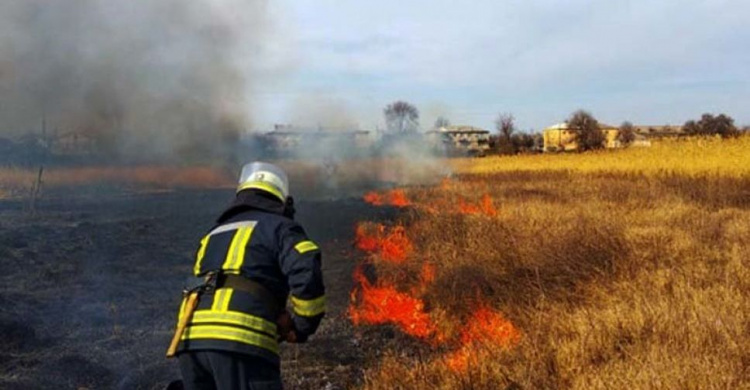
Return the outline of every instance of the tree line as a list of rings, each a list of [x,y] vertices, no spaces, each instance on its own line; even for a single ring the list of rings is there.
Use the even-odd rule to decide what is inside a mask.
[[[515,117],[510,113],[499,113],[495,120],[495,129],[497,133],[491,137],[490,144],[492,151],[501,154],[510,154],[541,151],[544,143],[542,134],[537,132],[518,132],[515,123]],[[583,151],[601,149],[606,147],[606,135],[600,123],[588,110],[577,110],[570,115],[566,122],[568,129],[573,132],[574,141],[578,146],[577,151]],[[750,133],[750,127],[738,128],[731,117],[723,113],[716,115],[708,113],[702,115],[700,119],[687,121],[682,127],[682,134],[688,136],[720,136],[724,138],[736,137],[743,133]],[[416,133],[419,128],[419,111],[413,104],[399,99],[383,108],[387,131],[393,133]],[[628,120],[619,125],[616,140],[621,146],[627,147],[637,139],[636,127]],[[450,120],[440,115],[434,124],[434,128],[438,129],[450,126]]]
[[[724,113],[716,115],[704,113],[699,120],[689,120],[682,126],[682,134],[686,136],[719,136],[723,138],[736,137],[750,130],[747,126],[741,129],[734,124],[734,119]],[[574,131],[574,135],[579,151],[601,149],[606,146],[606,136],[599,123],[589,111],[579,110],[572,114],[566,122],[570,130]],[[636,140],[636,128],[631,122],[625,121],[619,126],[616,140],[623,146],[628,146]]]

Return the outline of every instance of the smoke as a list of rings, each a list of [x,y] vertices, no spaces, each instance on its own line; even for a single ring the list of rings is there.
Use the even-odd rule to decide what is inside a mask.
[[[50,132],[76,133],[93,141],[98,153],[116,155],[122,158],[200,160],[233,155],[241,132],[250,126],[247,110],[254,67],[246,64],[248,55],[256,54],[253,62],[262,62],[262,50],[269,26],[266,0],[132,0],[119,2],[104,0],[25,0],[3,2],[0,6],[0,136],[12,136],[38,129],[43,118]]]
[[[289,108],[288,118],[293,122],[276,127],[272,132],[250,134],[244,141],[246,146],[242,155],[245,161],[261,158],[277,162],[287,171],[297,195],[328,199],[362,195],[374,189],[435,183],[450,173],[450,167],[440,157],[441,150],[430,137],[420,132],[388,132],[377,128],[362,126],[358,120],[360,113],[352,109],[346,100],[322,93],[311,97],[304,97],[293,101]]]
[[[394,137],[360,125],[355,113],[344,99],[323,96],[291,102],[289,117],[298,128],[317,133],[297,138],[295,147],[286,148],[287,139],[241,136],[251,125],[252,92],[271,70],[281,37],[272,36],[271,5],[267,0],[134,0],[117,2],[108,0],[26,0],[0,2],[0,138],[39,132],[44,121],[48,138],[58,140],[72,134],[97,157],[115,161],[156,163],[165,162],[211,163],[236,169],[245,162],[263,158],[307,160],[311,166],[299,170],[304,181],[312,169],[320,174],[314,185],[336,195],[351,187],[364,191],[375,187],[421,183],[425,177],[432,178],[445,167],[430,155],[424,140],[418,136]],[[283,144],[277,153],[263,153],[275,143]],[[363,160],[351,169],[349,161]],[[359,129],[359,134],[346,134]],[[385,158],[389,161],[370,161]]]
[[[299,127],[310,129],[324,129],[334,131],[346,131],[359,130],[358,115],[354,113],[348,104],[344,101],[335,98],[324,96],[316,96],[314,97],[301,97],[292,103],[290,115],[292,120],[295,125],[302,125]]]

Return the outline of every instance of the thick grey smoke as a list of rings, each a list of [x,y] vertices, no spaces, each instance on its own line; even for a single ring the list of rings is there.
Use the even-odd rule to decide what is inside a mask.
[[[346,102],[339,99],[324,96],[306,97],[308,96],[293,100],[289,114],[291,123],[302,128],[311,129],[325,129],[335,131],[347,131],[360,130],[359,117],[358,113],[352,110]]]
[[[100,0],[10,0],[0,3],[0,136],[11,136],[39,129],[43,117],[50,132],[75,133],[93,141],[99,153],[118,153],[122,157],[148,159],[168,157],[193,160],[231,155],[242,130],[249,127],[247,111],[253,68],[239,63],[247,61],[249,54],[260,52],[267,31],[266,0],[134,0],[122,1]]]

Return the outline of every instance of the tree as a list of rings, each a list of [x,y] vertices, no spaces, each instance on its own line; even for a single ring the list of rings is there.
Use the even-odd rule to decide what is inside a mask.
[[[419,113],[416,107],[409,103],[404,101],[397,101],[385,107],[384,112],[388,131],[396,133],[409,133],[416,132],[419,126],[418,120],[419,118]]]
[[[626,121],[621,124],[618,132],[617,139],[621,145],[626,146],[630,145],[635,139],[635,128],[631,122]]]
[[[434,126],[437,129],[444,128],[450,126],[450,121],[446,118],[442,116],[441,116],[436,119]]]
[[[500,113],[495,121],[496,128],[500,134],[504,137],[506,141],[510,142],[512,136],[515,131],[515,125],[514,121],[515,119],[513,115],[509,113]]]
[[[591,113],[583,110],[578,110],[573,113],[567,121],[568,127],[575,135],[575,139],[579,151],[586,151],[604,148],[606,139],[604,133],[601,129],[598,122]]]
[[[739,135],[739,131],[734,124],[734,119],[722,113],[716,116],[705,112],[698,121],[690,120],[685,123],[683,127],[684,132],[689,135],[719,135],[725,138],[731,137]]]
[[[499,134],[496,144],[497,149],[500,154],[512,154],[518,150],[514,145],[512,137],[515,131],[514,118],[512,114],[506,113],[500,113],[495,120],[495,127]]]
[[[512,135],[511,139],[513,147],[516,152],[526,153],[532,151],[535,145],[535,139],[533,134],[531,134],[520,132],[522,133],[516,133]]]
[[[683,131],[685,134],[692,135],[697,135],[701,133],[701,129],[700,128],[695,120],[688,120],[683,126]]]

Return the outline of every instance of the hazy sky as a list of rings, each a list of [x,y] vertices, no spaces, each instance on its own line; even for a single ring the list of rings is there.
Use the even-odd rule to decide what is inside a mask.
[[[382,107],[398,98],[414,103],[422,112],[422,127],[431,127],[437,115],[444,115],[455,124],[470,124],[490,129],[498,112],[513,112],[521,129],[538,129],[565,119],[576,108],[590,109],[599,120],[617,125],[626,119],[639,124],[677,124],[706,112],[727,112],[740,124],[750,124],[750,0],[692,0],[626,1],[480,0],[476,1],[418,0],[345,1],[341,0],[283,0],[272,3],[276,39],[267,46],[268,76],[256,87],[253,111],[258,127],[286,121],[324,121],[333,112],[342,112],[342,123],[357,122],[364,129],[382,125]]]

